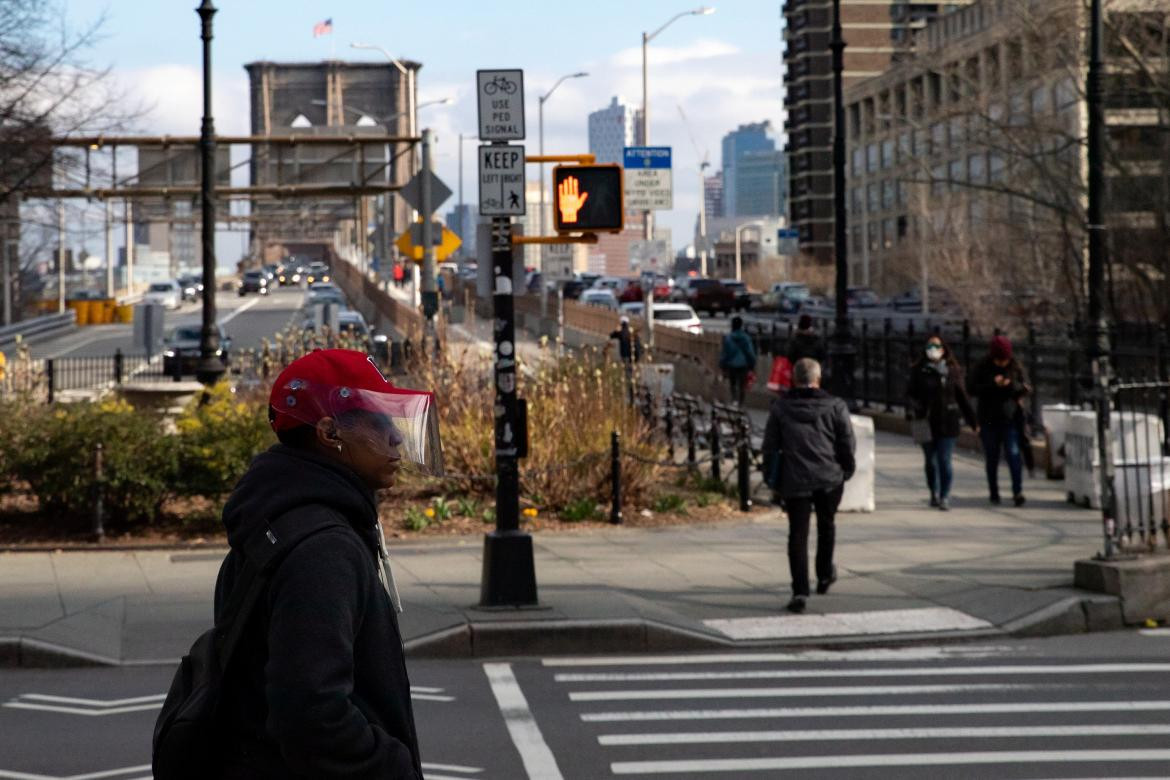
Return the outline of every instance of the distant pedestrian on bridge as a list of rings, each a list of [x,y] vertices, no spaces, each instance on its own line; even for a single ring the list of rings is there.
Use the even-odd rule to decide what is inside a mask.
[[[743,329],[743,319],[736,315],[731,321],[731,331],[723,338],[719,362],[719,366],[728,377],[732,401],[739,406],[743,405],[749,375],[754,371],[757,360],[756,349],[750,337]]]
[[[962,423],[964,419],[973,431],[979,432],[975,412],[965,388],[961,368],[940,336],[934,335],[927,340],[922,356],[913,364],[908,385],[907,414],[911,421],[912,433],[916,442],[922,447],[925,459],[925,474],[930,496],[930,505],[944,511],[949,510],[949,497],[953,479],[952,456]]]
[[[1022,366],[1014,357],[1011,340],[1002,335],[996,335],[990,342],[988,354],[973,368],[969,383],[969,392],[977,400],[977,413],[991,504],[999,504],[998,469],[1001,451],[1006,455],[1011,481],[1013,499],[1015,506],[1022,506],[1025,502],[1022,485],[1021,427],[1018,422],[1022,401],[1030,392],[1027,376]]]
[[[396,286],[400,288],[404,285],[405,272],[404,267],[402,263],[395,263],[393,267],[393,279]]]
[[[793,387],[789,392],[772,402],[762,445],[765,462],[765,479],[773,491],[775,500],[786,510],[789,519],[788,558],[792,582],[792,597],[786,608],[793,613],[804,612],[810,592],[808,565],[808,539],[811,514],[815,511],[817,522],[817,542],[815,564],[817,594],[825,594],[838,577],[833,560],[835,537],[835,514],[842,498],[844,485],[855,472],[855,440],[848,408],[843,400],[832,396],[820,388],[821,368],[817,361],[806,358],[798,361],[793,370]]]

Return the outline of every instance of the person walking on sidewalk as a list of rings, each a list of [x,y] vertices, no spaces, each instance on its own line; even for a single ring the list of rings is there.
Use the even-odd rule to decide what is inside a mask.
[[[825,594],[838,577],[833,560],[835,537],[835,514],[841,500],[844,485],[853,475],[855,468],[855,440],[847,404],[820,389],[821,367],[817,361],[805,357],[794,365],[792,390],[772,402],[761,447],[765,458],[765,477],[777,501],[786,511],[789,519],[788,556],[793,595],[786,608],[793,613],[803,613],[810,593],[808,565],[808,541],[810,518],[814,510],[817,520],[817,541],[815,563],[817,594]]]
[[[743,319],[736,315],[731,321],[731,331],[723,338],[719,362],[719,366],[727,375],[730,387],[732,401],[741,407],[744,401],[748,375],[754,370],[757,360],[756,349],[751,339],[743,329]]]
[[[999,505],[998,472],[1000,452],[1005,454],[1010,474],[1013,499],[1015,506],[1022,506],[1025,502],[1022,486],[1022,464],[1020,430],[1017,421],[1020,404],[1030,391],[1026,374],[1019,362],[1014,359],[1011,341],[1003,335],[997,335],[991,340],[988,354],[974,368],[969,379],[969,392],[977,401],[977,416],[986,469],[990,502]]]
[[[402,461],[412,462],[425,473],[441,470],[433,395],[393,387],[363,352],[320,349],[298,359],[282,371],[271,389],[269,419],[280,443],[256,457],[225,505],[223,517],[231,547],[218,576],[214,601],[217,624],[244,572],[246,541],[265,531],[273,539],[313,529],[281,559],[259,599],[223,679],[222,730],[225,778],[401,778],[421,780],[423,775],[398,616],[400,605],[378,517],[376,490],[390,487]]]
[[[814,328],[812,316],[803,313],[798,319],[798,327],[793,335],[787,351],[787,357],[792,365],[804,358],[811,358],[819,362],[823,361],[825,356],[821,338]]]
[[[930,505],[944,511],[949,510],[949,499],[953,478],[952,455],[964,419],[973,431],[979,432],[975,413],[964,385],[961,369],[940,336],[934,334],[926,342],[923,354],[912,366],[908,387],[907,409],[915,441],[921,445],[925,460],[925,474],[930,496]]]

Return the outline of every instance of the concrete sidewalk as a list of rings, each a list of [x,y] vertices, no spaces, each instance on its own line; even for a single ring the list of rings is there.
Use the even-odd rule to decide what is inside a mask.
[[[723,647],[816,646],[1048,634],[1119,628],[1122,619],[1118,600],[1072,589],[1073,561],[1095,554],[1100,544],[1099,515],[1066,504],[1061,484],[1030,480],[1024,509],[987,505],[981,465],[973,458],[957,456],[954,508],[949,514],[927,508],[919,453],[907,438],[878,434],[877,512],[841,515],[838,520],[839,581],[828,595],[810,599],[808,614],[792,617],[782,610],[788,597],[785,519],[775,511],[717,524],[646,530],[615,527],[596,532],[537,535],[535,540],[540,609],[478,610],[482,537],[402,545],[391,550],[405,607],[401,622],[409,650],[416,655],[514,655],[563,652],[586,653]],[[211,622],[212,590],[223,551],[0,553],[0,665],[51,663],[144,663],[176,660]]]

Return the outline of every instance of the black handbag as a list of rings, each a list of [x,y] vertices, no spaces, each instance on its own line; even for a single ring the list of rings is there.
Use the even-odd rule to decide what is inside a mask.
[[[325,529],[345,526],[339,521],[298,528],[291,523],[288,529],[269,523],[260,527],[243,545],[244,564],[237,582],[216,626],[198,637],[176,672],[156,723],[153,738],[152,768],[155,780],[203,780],[218,776],[222,772],[224,741],[218,730],[218,713],[226,672],[256,604],[278,564],[301,541]]]

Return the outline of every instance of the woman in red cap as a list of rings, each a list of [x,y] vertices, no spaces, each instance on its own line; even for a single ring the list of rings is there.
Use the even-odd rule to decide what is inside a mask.
[[[291,363],[278,377],[271,391],[269,417],[280,443],[256,458],[230,498],[222,515],[232,549],[222,565],[214,596],[217,624],[246,565],[247,541],[261,534],[300,539],[280,561],[260,597],[224,676],[223,722],[227,778],[423,778],[397,611],[401,610],[379,522],[375,491],[392,486],[398,469],[411,466],[435,473],[441,471],[433,395],[391,386],[364,352],[319,349]]]
[[[969,382],[969,392],[976,399],[977,413],[991,503],[999,505],[998,472],[1000,452],[1005,452],[1011,478],[1013,501],[1016,506],[1022,506],[1025,502],[1022,486],[1022,461],[1020,435],[1017,417],[1022,400],[1030,391],[1026,374],[1022,366],[1014,359],[1011,340],[998,333],[990,342],[988,355],[973,368]]]

